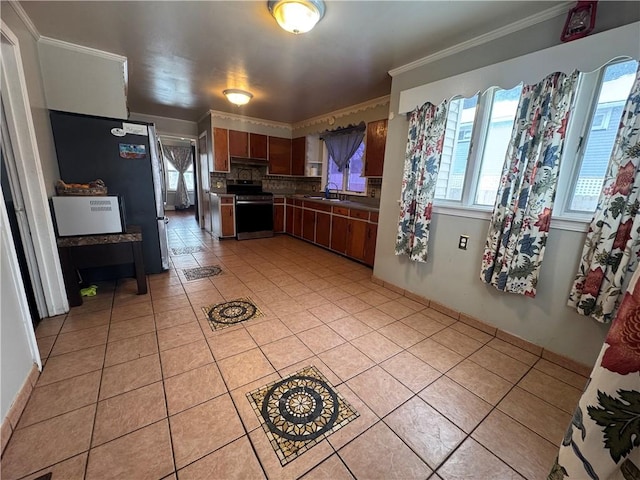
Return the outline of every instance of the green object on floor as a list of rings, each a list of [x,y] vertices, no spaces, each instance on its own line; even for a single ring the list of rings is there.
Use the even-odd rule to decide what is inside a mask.
[[[80,289],[80,292],[81,296],[95,296],[97,293],[97,288],[99,288],[95,285],[91,285],[88,287]]]

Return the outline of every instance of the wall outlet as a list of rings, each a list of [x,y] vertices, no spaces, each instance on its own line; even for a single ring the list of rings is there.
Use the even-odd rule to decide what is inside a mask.
[[[465,235],[461,235],[459,238],[458,248],[466,251],[467,247],[469,236]]]

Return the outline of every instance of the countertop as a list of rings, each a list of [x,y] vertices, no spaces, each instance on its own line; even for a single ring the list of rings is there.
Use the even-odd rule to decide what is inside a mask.
[[[65,237],[57,237],[57,243],[58,247],[73,247],[90,245],[111,244],[117,243],[138,242],[142,242],[142,235],[140,227],[136,226],[128,226],[126,233],[120,233],[97,235],[89,235]]]
[[[297,194],[295,195],[289,195],[286,197],[298,199],[306,201],[316,202],[322,204],[327,204],[362,210],[372,212],[379,212],[379,207],[377,207],[370,205],[354,201],[346,200],[339,200],[335,199],[327,200],[323,198],[325,197],[313,195],[313,196]]]

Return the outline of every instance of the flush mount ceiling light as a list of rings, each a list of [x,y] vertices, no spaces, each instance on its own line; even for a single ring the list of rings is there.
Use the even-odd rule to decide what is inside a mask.
[[[253,95],[246,91],[238,89],[227,89],[222,92],[227,98],[230,102],[238,106],[241,106],[246,104],[252,99]]]
[[[322,0],[269,0],[268,7],[271,13],[282,28],[287,31],[296,34],[309,32],[323,16],[325,11],[325,7]]]

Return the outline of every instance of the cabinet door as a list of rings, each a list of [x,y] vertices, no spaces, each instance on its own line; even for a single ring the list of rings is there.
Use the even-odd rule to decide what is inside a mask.
[[[303,212],[303,216],[302,237],[306,240],[311,242],[315,242],[315,233],[316,211],[304,209]]]
[[[331,221],[331,240],[330,247],[331,249],[340,253],[345,253],[347,244],[347,231],[348,227],[349,219],[345,217],[336,216],[334,215]]]
[[[251,133],[249,136],[249,154],[250,158],[267,160],[267,135],[255,134]]]
[[[270,136],[268,139],[269,171],[270,174],[281,175],[291,175],[291,139]]]
[[[274,204],[274,233],[281,233],[285,230],[284,226],[285,204]]]
[[[286,219],[285,230],[287,234],[292,235],[293,235],[293,226],[294,208],[293,204],[291,204],[288,199],[287,201],[285,213]]]
[[[303,209],[295,205],[293,215],[293,235],[297,237],[302,237],[302,219]]]
[[[315,242],[320,245],[329,248],[330,244],[331,220],[330,214],[321,212],[316,212],[316,238]]]
[[[359,260],[364,260],[364,247],[366,236],[366,230],[367,222],[361,221],[362,220],[349,219],[347,238],[346,255]]]
[[[249,155],[249,134],[246,132],[242,132],[233,130],[229,130],[229,156],[234,157],[247,158]]]
[[[291,161],[291,175],[304,176],[305,174],[306,152],[306,137],[299,137],[292,140]]]
[[[386,119],[372,122],[367,125],[366,140],[365,161],[364,176],[369,177],[381,177],[383,173],[383,168],[385,148],[386,144],[387,128],[388,121]]]
[[[221,214],[221,237],[234,237],[236,234],[235,229],[234,204],[223,204],[220,206]]]
[[[367,265],[372,266],[374,265],[375,254],[375,250],[377,237],[377,224],[369,223],[366,228],[366,235],[364,247],[364,251],[363,260]]]
[[[229,159],[228,136],[228,129],[214,128],[214,171],[223,172],[229,172]]]

